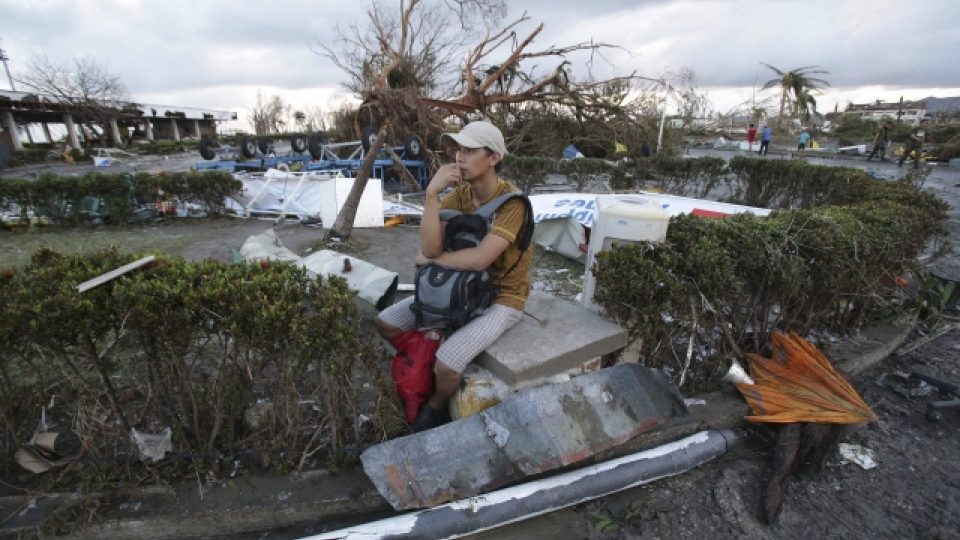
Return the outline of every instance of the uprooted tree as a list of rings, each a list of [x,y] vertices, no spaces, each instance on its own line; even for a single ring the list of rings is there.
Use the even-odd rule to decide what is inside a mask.
[[[350,77],[345,86],[359,96],[361,103],[353,119],[353,133],[358,136],[363,127],[391,125],[389,137],[395,141],[413,133],[431,143],[438,140],[450,115],[464,119],[487,118],[502,126],[510,125],[509,144],[530,143],[532,126],[543,124],[536,119],[548,116],[582,125],[596,123],[608,126],[608,140],[630,140],[629,130],[635,130],[646,92],[637,92],[632,84],[640,78],[631,75],[598,80],[592,77],[578,79],[572,75],[575,55],[586,54],[588,67],[601,52],[616,46],[591,41],[536,50],[532,44],[543,29],[542,23],[526,34],[519,29],[530,20],[526,14],[504,23],[505,3],[501,0],[403,0],[398,11],[376,1],[367,8],[365,23],[338,28],[334,42],[320,43],[317,52],[329,58]],[[553,59],[555,63],[544,70],[535,62]]]
[[[640,156],[643,143],[653,142],[651,111],[662,104],[650,97],[658,82],[631,74],[607,78],[575,77],[574,65],[585,64],[591,74],[595,59],[617,46],[592,41],[538,49],[532,44],[544,29],[542,23],[528,33],[520,30],[531,19],[525,14],[504,23],[506,4],[503,0],[400,0],[399,9],[376,1],[367,6],[365,22],[338,27],[333,41],[319,42],[317,51],[342,69],[350,78],[344,85],[362,100],[346,127],[346,114],[336,115],[337,130],[359,136],[364,128],[388,126],[387,140],[398,141],[415,134],[428,143],[425,156],[435,168],[442,158],[428,148],[439,140],[447,119],[452,116],[464,121],[486,118],[503,127],[509,147],[534,155],[557,155],[571,141],[595,148],[594,157],[606,157],[610,154]],[[545,68],[537,64],[542,61],[553,61]]]

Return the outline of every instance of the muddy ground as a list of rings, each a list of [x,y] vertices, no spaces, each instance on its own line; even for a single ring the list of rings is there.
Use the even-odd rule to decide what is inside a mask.
[[[941,328],[920,328],[896,354],[852,379],[880,420],[848,432],[841,441],[871,449],[879,465],[867,471],[832,454],[823,471],[810,470],[792,480],[778,518],[771,525],[760,522],[760,504],[766,466],[775,431],[762,427],[742,429],[740,446],[719,460],[690,472],[473,537],[479,539],[552,538],[556,539],[699,538],[803,539],[816,538],[960,538],[960,410],[945,411],[940,422],[925,419],[926,404],[935,399],[950,399],[935,392],[927,396],[908,398],[876,382],[882,373],[918,371],[960,384],[960,331],[955,312],[948,313]],[[246,238],[272,227],[271,222],[224,218],[213,220],[180,219],[123,229],[101,228],[0,232],[0,267],[23,264],[34,250],[44,245],[65,253],[86,252],[115,244],[124,251],[172,253],[191,259],[214,258],[228,262]],[[343,249],[373,263],[399,272],[401,283],[410,283],[417,237],[415,226],[403,226],[391,229],[357,229]],[[960,247],[960,172],[937,168],[925,188],[951,203],[951,234],[954,244]],[[285,245],[301,255],[324,245],[324,231],[288,222],[274,228]],[[894,165],[847,162],[868,168],[877,177],[893,178],[901,172]],[[279,533],[265,532],[249,537],[265,539],[295,538],[319,528]],[[956,267],[956,256],[938,265],[948,277]]]
[[[879,375],[892,371],[920,371],[960,382],[957,358],[960,353],[960,331],[955,330],[903,356],[894,356],[852,380],[880,420],[849,432],[841,441],[871,449],[879,465],[869,471],[843,461],[838,453],[829,458],[823,472],[810,469],[791,480],[778,518],[769,526],[759,519],[768,455],[776,433],[772,429],[760,427],[739,430],[744,442],[726,456],[692,471],[472,538],[485,540],[533,538],[622,539],[722,538],[777,539],[850,538],[862,539],[893,538],[960,539],[960,463],[956,460],[960,449],[960,411],[947,412],[939,423],[925,420],[926,405],[937,396],[909,399],[875,383]]]

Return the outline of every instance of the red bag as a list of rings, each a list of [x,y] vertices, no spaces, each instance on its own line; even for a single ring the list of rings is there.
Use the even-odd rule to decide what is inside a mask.
[[[391,362],[391,374],[404,406],[405,417],[409,423],[416,419],[423,404],[429,400],[434,391],[434,379],[433,368],[436,358],[435,354],[441,343],[440,334],[433,330],[409,330],[395,338],[393,342],[396,352]]]

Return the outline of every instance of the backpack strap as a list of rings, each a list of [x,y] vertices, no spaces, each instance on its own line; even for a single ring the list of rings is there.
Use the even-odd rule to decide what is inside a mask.
[[[444,209],[439,211],[439,217],[440,221],[449,221],[455,217],[464,213],[456,210],[450,209]]]
[[[479,208],[475,213],[483,217],[484,221],[488,222],[495,212],[504,204],[510,200],[517,198],[523,201],[525,205],[527,219],[518,235],[518,247],[520,252],[514,264],[504,273],[504,277],[512,272],[519,263],[532,240],[534,229],[534,225],[532,205],[528,197],[520,192],[509,192],[498,197],[488,202]]]
[[[475,213],[481,216],[485,221],[489,221],[495,212],[508,201],[514,199],[520,199],[525,203],[527,219],[518,235],[518,246],[521,252],[525,251],[529,246],[532,239],[534,227],[532,205],[528,197],[520,192],[508,192],[488,202],[477,209]]]

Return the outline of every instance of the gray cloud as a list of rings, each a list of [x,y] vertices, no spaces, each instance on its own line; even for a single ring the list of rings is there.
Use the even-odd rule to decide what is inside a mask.
[[[846,0],[763,1],[759,0],[609,0],[579,1],[513,0],[508,19],[527,11],[531,21],[517,33],[524,34],[543,21],[546,29],[533,45],[540,47],[595,39],[620,45],[625,50],[604,53],[609,62],[596,63],[597,74],[637,72],[657,77],[666,69],[693,68],[702,87],[750,87],[774,76],[760,61],[785,69],[814,64],[831,72],[826,77],[834,87],[851,88],[862,86],[960,88],[960,13],[953,0]],[[336,87],[345,77],[330,61],[310,51],[318,39],[333,39],[336,24],[362,20],[366,3],[356,0],[252,2],[233,1],[69,0],[38,2],[0,0],[0,45],[10,54],[12,70],[24,69],[32,52],[43,52],[52,58],[94,57],[124,80],[133,94],[169,95],[188,100],[192,92],[209,100],[215,89],[271,87],[293,90]],[[541,61],[541,67],[550,68],[552,61]]]

